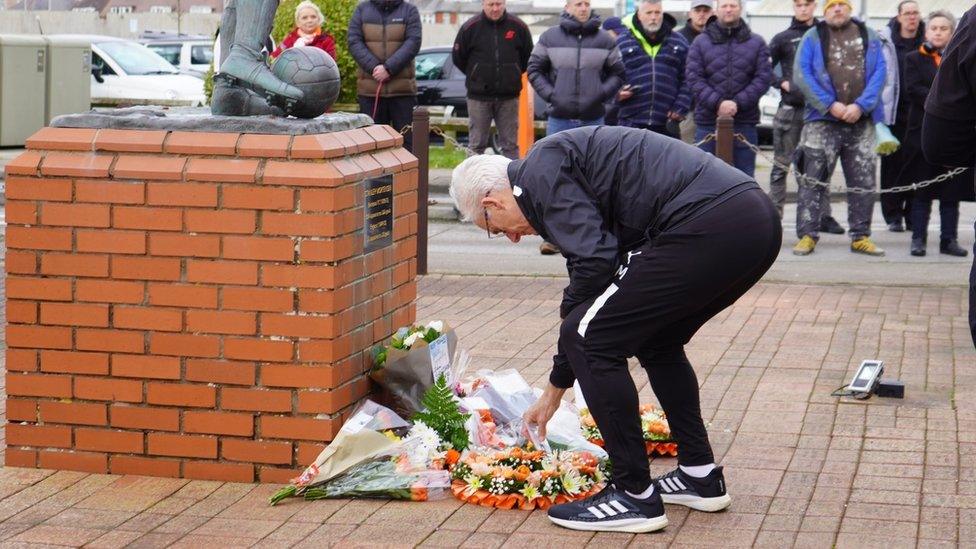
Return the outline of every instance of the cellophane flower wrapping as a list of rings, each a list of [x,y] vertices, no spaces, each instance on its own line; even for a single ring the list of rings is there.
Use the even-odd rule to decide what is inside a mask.
[[[325,497],[364,497],[368,493],[375,497],[388,497],[408,499],[420,499],[420,494],[426,494],[425,499],[436,489],[444,490],[450,481],[444,474],[437,474],[443,455],[438,449],[440,440],[421,424],[412,425],[391,410],[368,399],[360,405],[335,438],[303,473],[271,498],[272,506],[289,497],[303,496],[310,500]],[[349,492],[354,484],[360,492]]]
[[[435,371],[446,368],[447,379],[453,384],[460,374],[458,370],[464,353],[458,349],[458,341],[454,330],[443,321],[432,321],[426,324],[400,328],[388,341],[372,349],[373,365],[368,376],[381,388],[381,399],[403,417],[411,417],[422,408],[421,399],[428,389],[434,385]]]

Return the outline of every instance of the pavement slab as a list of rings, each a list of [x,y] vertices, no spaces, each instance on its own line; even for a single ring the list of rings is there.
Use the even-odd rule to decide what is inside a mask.
[[[973,546],[976,542],[976,403],[976,357],[966,323],[966,292],[961,280],[942,280],[964,274],[965,261],[936,260],[924,268],[897,257],[877,263],[837,249],[832,269],[875,270],[842,284],[831,277],[771,275],[701,329],[686,348],[701,385],[702,410],[718,460],[724,465],[734,505],[724,513],[705,514],[668,506],[669,527],[650,535],[595,534],[558,529],[540,512],[494,510],[465,504],[450,498],[422,504],[373,500],[288,501],[272,509],[265,505],[275,486],[0,468],[0,544],[4,547],[89,546],[94,547],[249,546],[272,547],[677,547],[909,547]],[[561,259],[538,257],[533,249],[500,245],[485,258],[481,241],[459,258],[449,258],[452,248],[435,242],[450,237],[457,245],[483,236],[462,225],[448,225],[431,238],[432,268],[453,261],[462,266],[456,274],[440,268],[419,280],[418,321],[444,320],[454,327],[477,368],[516,368],[536,387],[545,384],[559,333],[558,306],[565,278]],[[885,359],[887,375],[906,382],[906,399],[853,401],[830,396],[865,358]],[[511,268],[490,254],[546,268],[529,268],[530,276],[486,274],[485,261]],[[642,402],[657,402],[638,363],[629,362]],[[648,464],[655,475],[675,467],[675,459],[654,458]],[[865,283],[865,279],[899,270],[898,284]],[[810,264],[785,260],[783,268],[801,275]]]

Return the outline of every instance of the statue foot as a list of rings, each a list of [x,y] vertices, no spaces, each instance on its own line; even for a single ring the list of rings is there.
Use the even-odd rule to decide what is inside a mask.
[[[212,113],[216,115],[235,116],[269,115],[284,116],[283,110],[271,104],[261,96],[251,90],[236,85],[221,75],[216,75],[214,81],[214,87],[211,101]]]
[[[301,90],[278,79],[260,59],[248,56],[241,52],[239,47],[234,47],[220,67],[221,72],[240,81],[245,84],[267,95],[278,96],[284,101],[301,102],[305,96]]]

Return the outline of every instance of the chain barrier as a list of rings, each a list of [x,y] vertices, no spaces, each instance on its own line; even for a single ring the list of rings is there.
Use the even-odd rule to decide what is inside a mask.
[[[751,142],[741,133],[734,133],[734,138],[744,144],[757,155],[767,160],[774,166],[794,175],[798,183],[819,187],[838,192],[847,192],[857,194],[886,194],[917,190],[946,181],[969,169],[965,167],[955,168],[931,179],[885,189],[873,189],[851,188],[843,186],[834,186],[829,182],[825,182],[806,175],[802,173],[792,165],[783,164]],[[463,152],[469,157],[477,154],[474,150],[462,144],[441,127],[431,123],[429,131]],[[692,146],[698,147],[716,139],[718,135],[714,132],[707,135]],[[412,129],[412,125],[407,125],[400,129],[399,133],[403,135]]]
[[[430,132],[437,136],[441,137],[446,142],[459,149],[468,156],[473,156],[478,154],[472,149],[462,144],[455,138],[448,134],[448,131],[436,125],[430,124]],[[692,145],[698,147],[716,139],[715,132],[707,135],[700,141]],[[403,135],[412,130],[412,125],[406,125],[399,130],[399,134]]]
[[[932,179],[884,189],[867,189],[836,186],[832,187],[830,182],[826,182],[807,176],[791,165],[786,165],[769,156],[766,152],[761,150],[758,146],[753,144],[741,133],[735,133],[734,138],[743,143],[751,150],[768,161],[773,165],[795,176],[799,184],[822,187],[826,189],[841,192],[847,192],[855,194],[886,194],[917,190],[945,181],[969,169],[965,167],[961,167],[950,170]]]

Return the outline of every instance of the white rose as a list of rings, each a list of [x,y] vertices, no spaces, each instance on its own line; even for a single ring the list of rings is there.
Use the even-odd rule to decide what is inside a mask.
[[[441,321],[431,321],[427,326],[427,328],[432,329],[439,333],[442,333],[444,328],[444,323]]]
[[[413,345],[421,335],[420,332],[415,332],[410,335],[404,339],[404,343],[405,347],[409,348],[413,346]]]

